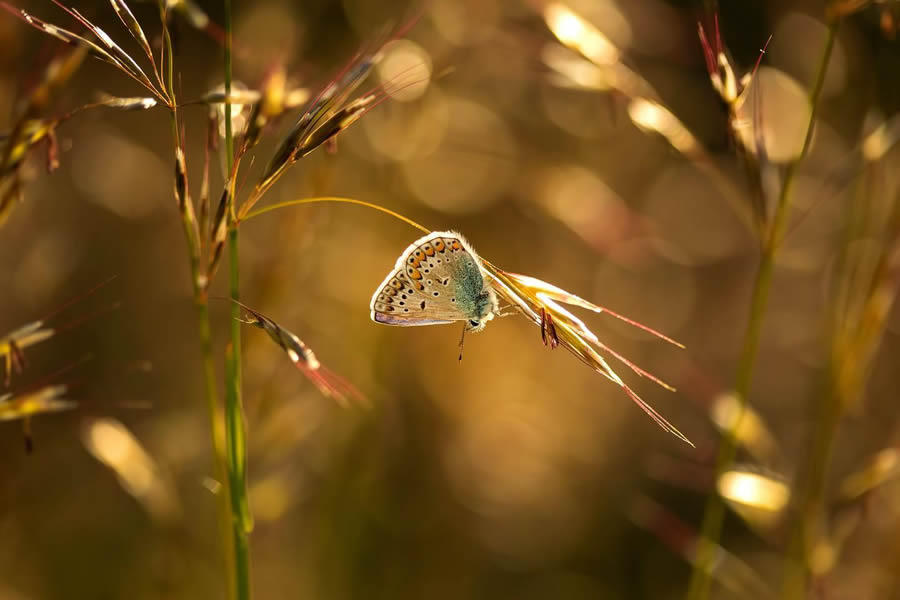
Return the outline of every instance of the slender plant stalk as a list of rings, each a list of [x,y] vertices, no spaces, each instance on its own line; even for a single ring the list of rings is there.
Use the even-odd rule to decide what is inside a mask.
[[[252,523],[247,495],[246,466],[246,433],[242,401],[240,306],[232,301],[230,319],[231,344],[226,354],[226,381],[225,412],[227,456],[231,501],[235,567],[235,586],[238,600],[248,600],[251,596],[249,539]],[[232,84],[232,27],[231,0],[224,0],[224,26],[225,30],[224,65],[225,103],[224,107],[226,172],[230,174],[234,163],[234,133],[232,127],[230,95]],[[229,286],[231,299],[239,302],[239,257],[238,234],[234,208],[234,178],[230,176],[228,184],[232,186],[230,198],[232,205],[228,207],[228,226]]]
[[[234,563],[229,533],[232,518],[228,487],[225,453],[225,434],[221,412],[219,408],[208,301],[205,285],[205,276],[201,270],[200,242],[195,235],[194,226],[183,211],[181,218],[189,254],[189,262],[194,305],[196,309],[201,346],[203,376],[213,455],[214,472],[222,488],[217,495],[218,520],[223,554],[230,598],[234,597],[233,579]],[[161,17],[166,58],[166,85],[170,106],[171,126],[176,155],[183,147],[178,122],[176,97],[174,85],[174,54],[164,8]]]
[[[229,488],[233,519],[232,528],[234,540],[235,576],[235,587],[238,600],[248,600],[251,596],[250,584],[249,531],[251,526],[249,506],[246,490],[246,435],[243,408],[234,394],[237,388],[232,385],[226,385],[226,402],[225,415],[228,469],[230,482]],[[226,373],[226,382],[232,381],[236,378],[235,367],[239,362],[230,343],[226,351],[225,369]]]
[[[810,114],[803,146],[799,155],[786,169],[773,220],[762,248],[762,254],[754,285],[747,327],[736,373],[734,392],[739,407],[737,413],[725,430],[718,454],[716,465],[716,481],[733,463],[737,450],[737,432],[745,414],[761,336],[762,327],[771,289],[776,258],[787,229],[793,202],[793,190],[799,166],[809,151],[820,97],[836,37],[839,22],[835,21],[829,24],[825,44],[819,63],[815,80],[809,96],[810,104]],[[690,583],[686,598],[690,600],[706,600],[709,594],[713,564],[725,516],[725,505],[715,490],[708,496]]]

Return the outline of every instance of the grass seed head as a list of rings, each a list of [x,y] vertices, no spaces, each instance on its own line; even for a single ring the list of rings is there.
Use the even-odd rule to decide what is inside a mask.
[[[310,94],[306,88],[300,88],[289,90],[286,71],[282,65],[270,70],[263,81],[261,93],[248,118],[246,127],[242,136],[240,153],[245,153],[256,145],[266,127],[278,119],[288,111],[293,109],[308,101]]]
[[[352,399],[362,402],[366,399],[354,386],[322,365],[311,348],[307,345],[296,335],[268,317],[252,309],[240,302],[234,301],[240,305],[246,315],[243,322],[263,330],[285,353],[298,370],[308,378],[325,397],[333,398],[343,405]]]
[[[306,109],[279,145],[266,167],[251,196],[241,208],[240,217],[245,216],[261,196],[298,160],[314,150],[354,123],[364,112],[364,106],[371,101],[362,99],[351,102],[350,97],[371,72],[381,58],[380,45],[374,50],[360,53],[324,87]]]
[[[50,62],[44,71],[42,80],[25,98],[17,118],[10,133],[0,137],[0,198],[0,227],[5,222],[17,202],[22,200],[24,195],[24,186],[21,166],[28,153],[34,149],[42,140],[48,140],[47,151],[47,167],[52,171],[58,164],[58,149],[55,143],[54,131],[61,119],[49,119],[42,117],[57,91],[65,85],[81,65],[87,53],[87,46],[79,45],[76,49]],[[0,3],[3,8],[16,14],[16,11],[7,5]]]
[[[0,7],[17,16],[37,29],[67,44],[78,47],[85,47],[87,52],[96,58],[114,66],[146,89],[156,98],[171,106],[172,102],[168,95],[156,69],[156,64],[151,51],[149,57],[154,67],[155,84],[147,75],[144,70],[132,56],[118,45],[106,32],[92,23],[74,8],[67,7],[56,0],[52,1],[64,10],[92,33],[99,43],[61,27],[51,24],[36,17],[23,10],[11,6],[5,2],[0,1]],[[135,34],[128,22],[129,18],[122,13],[121,6],[115,10],[131,32]],[[113,7],[117,8],[117,2],[113,0]],[[139,44],[144,47],[139,39]]]
[[[714,14],[714,38],[710,41],[702,24],[698,22],[698,33],[712,87],[717,93],[728,110],[730,127],[736,131],[741,125],[738,115],[742,105],[747,101],[748,91],[772,37],[770,36],[762,47],[754,67],[743,75],[739,75],[739,70],[722,40],[719,27],[718,14]]]
[[[66,385],[57,384],[44,386],[33,391],[16,394],[10,393],[0,396],[0,421],[20,420],[43,414],[59,412],[74,409],[78,404],[64,397],[68,390]]]
[[[491,279],[493,288],[499,299],[506,301],[541,329],[542,340],[552,348],[562,346],[594,370],[617,385],[664,430],[693,446],[690,440],[633,391],[610,366],[599,352],[605,352],[613,356],[638,375],[647,378],[670,391],[674,388],[630,361],[601,342],[585,323],[563,307],[562,303],[587,309],[599,313],[605,313],[641,329],[679,347],[684,347],[677,342],[652,329],[533,277],[504,272],[484,260],[485,267]]]
[[[38,344],[52,337],[56,332],[53,328],[45,327],[43,320],[37,320],[22,326],[0,338],[0,357],[5,365],[5,386],[9,387],[13,373],[21,374],[26,363],[24,351],[28,348]]]

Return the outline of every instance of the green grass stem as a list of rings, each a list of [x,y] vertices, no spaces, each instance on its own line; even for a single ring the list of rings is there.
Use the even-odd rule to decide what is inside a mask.
[[[218,397],[208,301],[201,264],[200,243],[193,224],[183,211],[180,216],[188,250],[193,302],[196,310],[201,350],[201,357],[207,414],[209,420],[214,472],[222,487],[216,499],[221,543],[228,584],[229,597],[234,598],[233,579],[234,564],[229,533],[232,520],[228,486],[225,452],[225,432]],[[159,67],[165,69],[166,93],[170,102],[170,118],[175,154],[183,147],[178,121],[177,104],[174,83],[174,53],[165,10],[160,13],[166,61]]]
[[[251,595],[249,536],[252,524],[247,493],[246,462],[246,430],[243,416],[242,391],[240,308],[236,302],[232,302],[230,310],[230,331],[231,343],[226,358],[226,383],[225,406],[226,440],[230,495],[231,501],[235,567],[235,587],[238,600],[249,600]],[[225,134],[226,172],[231,173],[234,162],[234,137],[230,97],[232,85],[232,45],[233,37],[231,0],[224,0],[224,74],[225,96],[224,112]],[[234,189],[231,190],[232,206],[228,207],[228,233],[227,240],[229,263],[229,287],[230,297],[237,302],[240,298],[238,231],[234,216]],[[234,186],[234,177],[226,184]]]

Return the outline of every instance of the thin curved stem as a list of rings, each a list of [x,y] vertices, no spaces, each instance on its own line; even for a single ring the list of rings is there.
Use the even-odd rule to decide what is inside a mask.
[[[394,211],[370,202],[350,198],[331,196],[322,197],[304,198],[286,201],[266,206],[249,212],[242,220],[242,222],[272,211],[293,206],[318,203],[339,203],[356,205],[366,207],[387,214],[416,228],[425,233],[429,233],[431,230],[400,214]]]

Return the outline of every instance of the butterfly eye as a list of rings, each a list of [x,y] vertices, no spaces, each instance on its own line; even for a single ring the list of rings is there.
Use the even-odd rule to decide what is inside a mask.
[[[475,320],[470,320],[469,323],[471,326],[475,327],[479,326],[480,322]]]

